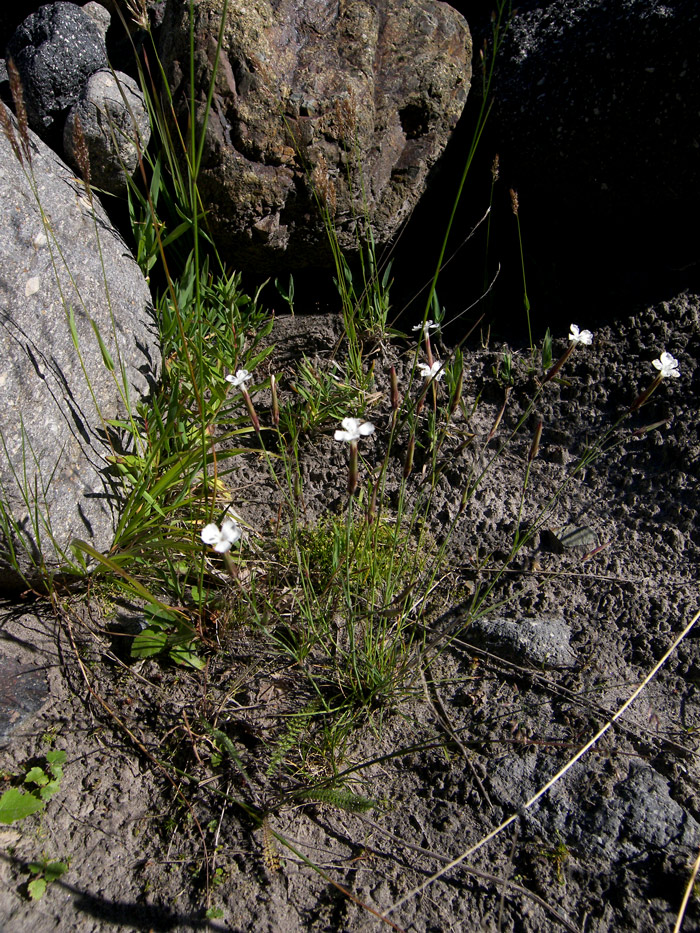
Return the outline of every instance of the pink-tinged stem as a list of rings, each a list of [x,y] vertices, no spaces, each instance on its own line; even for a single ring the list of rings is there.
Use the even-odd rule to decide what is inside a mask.
[[[408,478],[412,470],[415,446],[415,434],[412,434],[409,439],[405,456],[403,474],[404,479]]]
[[[428,364],[431,368],[433,366],[434,360],[432,352],[430,337],[429,333],[426,332],[425,337],[425,345],[427,361]]]
[[[633,413],[644,405],[652,394],[660,384],[663,378],[660,374],[647,389],[637,397],[630,407],[629,412]]]
[[[537,423],[533,439],[528,458],[528,462],[531,463],[537,455],[539,447],[543,426],[543,420],[540,418]]]
[[[565,353],[560,358],[546,373],[543,380],[543,384],[546,383],[555,377],[561,369],[572,353],[576,345],[575,342],[571,341]]]
[[[390,398],[392,411],[396,412],[400,406],[398,383],[398,379],[395,367],[393,365],[390,370]]]
[[[348,482],[348,493],[351,497],[356,490],[358,485],[358,441],[350,441],[350,456]]]

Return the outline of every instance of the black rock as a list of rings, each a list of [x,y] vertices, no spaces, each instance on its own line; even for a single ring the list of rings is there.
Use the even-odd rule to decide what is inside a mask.
[[[92,74],[108,65],[104,38],[97,23],[78,6],[65,2],[55,2],[42,7],[23,22],[15,32],[7,47],[7,57],[14,61],[20,76],[30,127],[49,144],[55,144],[62,134],[65,113],[78,99],[87,81]]]

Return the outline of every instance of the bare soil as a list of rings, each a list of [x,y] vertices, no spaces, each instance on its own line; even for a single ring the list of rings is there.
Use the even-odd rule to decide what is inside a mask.
[[[88,597],[56,616],[45,603],[13,600],[0,615],[0,686],[12,700],[0,762],[6,785],[54,746],[68,753],[61,787],[44,812],[0,829],[0,925],[5,933],[126,930],[361,931],[396,928],[409,931],[671,931],[700,845],[700,625],[686,636],[636,702],[588,753],[531,808],[522,807],[608,720],[668,649],[698,609],[699,507],[700,298],[685,294],[604,327],[566,363],[563,381],[549,383],[523,433],[498,457],[462,513],[458,512],[466,478],[491,460],[537,388],[534,376],[512,389],[497,435],[485,443],[505,395],[493,372],[503,347],[467,349],[466,414],[459,414],[441,455],[443,466],[430,516],[436,544],[454,522],[443,582],[454,601],[418,620],[430,637],[453,636],[424,672],[350,734],[335,760],[339,771],[354,769],[352,789],[377,803],[364,815],[293,795],[293,775],[266,774],[272,747],[293,715],[309,706],[308,683],[286,657],[243,620],[224,628],[203,672],[129,658],[128,643],[107,633],[134,613]],[[307,440],[302,466],[304,506],[310,521],[345,505],[346,450],[334,442],[330,424]],[[278,501],[264,461],[253,452],[240,458],[230,482],[238,512],[258,529],[277,517]],[[324,366],[339,335],[337,318],[279,319],[277,372],[304,351]],[[647,404],[612,436],[623,441],[595,463],[575,471],[586,444],[607,429],[654,378],[651,361],[664,348],[680,360],[681,379],[664,381]],[[388,368],[396,364],[405,386],[408,357],[400,348],[375,348],[376,403],[370,414],[378,429],[363,445],[362,480],[380,460],[388,416]],[[545,423],[539,453],[532,463],[521,523],[535,532],[505,573],[496,572],[512,543],[532,432],[538,416]],[[69,860],[69,869],[36,904],[27,900],[28,863],[42,857]],[[411,892],[518,812],[510,826],[418,893]],[[225,732],[239,759],[212,763],[213,743],[207,725]],[[490,587],[487,615],[465,626],[474,590]],[[696,892],[688,904],[683,931],[700,930],[700,900]],[[327,778],[327,759],[308,750],[304,768]],[[411,481],[416,495],[424,480],[420,449]],[[294,851],[273,841],[274,832],[286,837]],[[205,919],[210,907],[220,908],[220,918]],[[255,817],[268,812],[265,831]]]

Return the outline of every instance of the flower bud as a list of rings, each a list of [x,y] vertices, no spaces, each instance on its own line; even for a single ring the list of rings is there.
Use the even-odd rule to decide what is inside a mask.
[[[272,421],[275,426],[279,425],[280,415],[276,376],[271,375],[270,383],[272,399]]]
[[[539,447],[543,426],[543,421],[541,417],[536,424],[534,436],[528,457],[528,462],[531,463],[537,455]]]
[[[398,379],[395,367],[392,365],[390,372],[390,376],[391,384],[390,393],[391,407],[394,412],[398,410],[400,402],[399,401]]]

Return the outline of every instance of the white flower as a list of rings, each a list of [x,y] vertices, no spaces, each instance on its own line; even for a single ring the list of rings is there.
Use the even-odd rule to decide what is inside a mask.
[[[436,360],[430,365],[420,362],[419,367],[422,377],[427,380],[434,379],[438,381],[444,376],[445,372],[442,361]]]
[[[659,378],[680,378],[679,364],[677,359],[673,357],[670,353],[664,351],[660,354],[660,358],[652,361],[653,366],[659,371]]]
[[[334,435],[336,441],[343,441],[351,443],[356,442],[363,436],[368,436],[374,432],[375,426],[369,422],[361,422],[361,420],[356,418],[344,418],[341,423],[343,430],[337,430]]]
[[[239,369],[235,375],[230,374],[225,377],[226,381],[230,382],[234,388],[245,388],[246,383],[252,378],[252,373],[245,369]]]
[[[569,340],[576,344],[581,343],[585,345],[590,345],[593,339],[593,335],[591,331],[587,330],[580,331],[578,325],[571,323],[570,328]]]
[[[428,337],[431,330],[437,330],[440,326],[431,320],[426,320],[425,322],[417,325],[412,328],[413,331],[422,331],[424,337]]]
[[[216,551],[220,553],[224,553],[228,551],[234,543],[240,540],[242,533],[241,528],[234,519],[228,518],[224,520],[220,529],[216,524],[212,523],[204,527],[201,533],[201,538],[204,543],[212,547]]]

